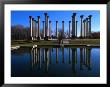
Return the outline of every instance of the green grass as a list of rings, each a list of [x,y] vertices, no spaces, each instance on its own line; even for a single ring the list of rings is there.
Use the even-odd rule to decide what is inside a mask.
[[[38,42],[37,40],[35,41],[29,40],[31,41],[27,40],[18,40],[14,41],[11,41],[11,45],[14,46],[18,45],[21,46],[31,46],[35,44],[40,45],[59,45],[57,40],[53,41],[46,41],[42,40]],[[66,44],[63,45],[89,45],[100,46],[100,39],[75,39],[73,40],[69,40],[69,44],[64,43]]]

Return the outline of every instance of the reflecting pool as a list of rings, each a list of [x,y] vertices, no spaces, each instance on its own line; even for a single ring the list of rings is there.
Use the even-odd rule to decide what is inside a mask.
[[[100,48],[98,47],[63,47],[57,47],[59,48],[53,47],[46,48],[44,47],[35,47],[37,48],[29,47],[20,47],[19,49],[13,50],[11,52],[11,76],[14,77],[99,77],[100,75]]]

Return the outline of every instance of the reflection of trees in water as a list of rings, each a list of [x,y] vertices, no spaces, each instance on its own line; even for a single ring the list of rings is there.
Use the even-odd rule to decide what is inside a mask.
[[[62,46],[61,50],[59,50],[59,48],[54,48],[56,49],[51,48],[32,48],[31,51],[31,56],[30,54],[31,58],[31,62],[32,68],[38,67],[38,69],[41,69],[42,67],[41,66],[43,62],[44,66],[43,67],[45,67],[45,71],[48,72],[49,65],[53,64],[52,63],[51,58],[53,56],[55,56],[51,54],[52,50],[53,49],[53,50],[57,52],[55,52],[56,56],[56,64],[58,64],[59,62],[59,57],[58,59],[59,55],[59,54],[61,51],[62,56],[61,54],[62,58],[61,57],[62,62],[60,63],[65,64],[66,63],[64,57],[65,51],[64,53],[65,48],[63,47]],[[88,69],[89,71],[91,68],[91,58],[90,60],[91,54],[91,48],[80,48],[80,61],[79,59],[80,63],[80,70],[84,70],[84,67]],[[76,70],[77,66],[78,59],[77,54],[77,48],[68,48],[68,54],[69,52],[68,59],[68,63],[72,65],[72,70],[74,74],[77,73],[77,68]]]

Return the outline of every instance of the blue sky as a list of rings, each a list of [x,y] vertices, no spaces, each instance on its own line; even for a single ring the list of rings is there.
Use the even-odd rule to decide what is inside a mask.
[[[100,11],[95,11],[97,10],[93,11],[88,11],[90,10],[86,11],[82,11],[78,10],[74,11],[69,10],[71,11],[67,10],[69,11],[11,11],[11,25],[18,25],[18,24],[22,25],[26,27],[29,27],[29,16],[31,16],[37,20],[37,16],[40,16],[41,17],[41,21],[40,26],[41,24],[41,30],[42,28],[42,21],[46,20],[45,19],[44,13],[47,12],[49,16],[49,20],[53,21],[52,22],[52,30],[55,31],[56,22],[54,21],[59,21],[58,26],[61,30],[62,26],[62,21],[65,21],[65,25],[64,23],[65,29],[65,33],[68,29],[69,32],[69,20],[70,22],[72,18],[71,17],[74,12],[78,13],[76,15],[76,19],[78,22],[78,26],[77,24],[78,30],[78,37],[80,34],[80,15],[84,15],[84,18],[88,17],[88,15],[92,15],[91,26],[91,30],[94,32],[100,31]]]

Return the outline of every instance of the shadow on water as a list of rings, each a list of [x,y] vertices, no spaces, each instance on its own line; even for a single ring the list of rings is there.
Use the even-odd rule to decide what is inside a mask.
[[[13,76],[18,76],[16,77],[22,76],[20,77],[31,76],[38,76],[36,77],[43,76],[50,76],[55,77],[53,76],[64,77],[68,77],[72,76],[76,77],[93,77],[100,76],[100,61],[99,63],[100,57],[100,48],[83,47],[81,48],[66,48],[62,47],[54,48],[39,48],[25,47],[21,47],[20,49],[12,51],[11,66],[12,69],[11,70],[12,73],[10,74]],[[96,53],[93,52],[97,52],[97,56]]]

